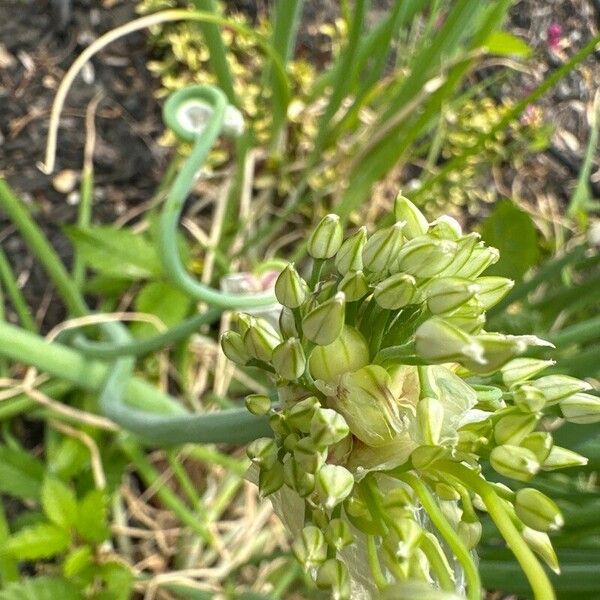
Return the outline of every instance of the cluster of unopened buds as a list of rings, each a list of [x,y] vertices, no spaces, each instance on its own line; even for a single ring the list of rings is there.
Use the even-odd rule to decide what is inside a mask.
[[[472,558],[481,534],[478,511],[487,511],[523,566],[535,591],[539,565],[530,561],[531,549],[553,569],[559,568],[548,534],[563,523],[556,503],[534,488],[520,486],[517,492],[494,480],[496,475],[526,483],[539,472],[585,464],[586,458],[556,445],[543,424],[546,413],[578,424],[600,421],[600,402],[585,381],[562,375],[539,376],[553,361],[517,357],[530,346],[549,345],[535,336],[510,336],[485,331],[485,311],[501,300],[514,284],[506,278],[480,275],[499,258],[496,249],[485,246],[476,233],[464,235],[455,219],[443,217],[429,223],[413,203],[399,195],[394,208],[396,222],[369,235],[364,226],[344,240],[339,217],[327,214],[308,239],[308,251],[313,260],[312,272],[306,281],[290,263],[276,280],[275,293],[282,308],[277,326],[257,316],[239,314],[237,331],[228,331],[222,338],[222,350],[236,365],[260,367],[273,377],[277,395],[249,395],[246,406],[253,414],[267,416],[274,437],[257,439],[247,449],[254,464],[261,494],[272,498],[276,510],[293,534],[292,551],[321,588],[329,590],[332,598],[416,598],[435,589],[440,598],[481,597],[481,586]]]

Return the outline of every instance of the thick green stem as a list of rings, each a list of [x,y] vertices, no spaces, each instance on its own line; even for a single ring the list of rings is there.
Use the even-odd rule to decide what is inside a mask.
[[[89,227],[91,222],[93,198],[94,180],[94,174],[92,166],[85,166],[82,171],[80,189],[80,197],[77,222],[78,227],[83,228]],[[85,278],[85,261],[76,247],[74,253],[72,273],[74,281],[80,291],[83,287]]]
[[[555,593],[546,573],[516,528],[498,496],[491,485],[471,470],[460,464],[451,461],[443,460],[435,464],[436,468],[442,473],[447,472],[456,477],[472,490],[480,496],[489,514],[525,573],[530,583],[536,600],[551,600],[555,598]]]

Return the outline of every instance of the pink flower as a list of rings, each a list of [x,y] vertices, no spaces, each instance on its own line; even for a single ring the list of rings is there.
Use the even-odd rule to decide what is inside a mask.
[[[558,49],[562,36],[562,28],[560,24],[556,23],[552,23],[547,30],[547,38],[548,46],[553,50]]]

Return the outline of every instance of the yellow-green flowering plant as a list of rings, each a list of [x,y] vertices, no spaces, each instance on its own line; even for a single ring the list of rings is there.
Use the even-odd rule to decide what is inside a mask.
[[[399,195],[394,206],[395,224],[368,234],[364,226],[345,239],[339,217],[327,214],[307,240],[313,263],[311,275],[305,280],[291,263],[280,274],[274,289],[281,308],[278,327],[263,319],[240,313],[237,330],[226,332],[221,344],[227,356],[239,365],[260,367],[272,375],[277,396],[251,395],[246,399],[250,413],[267,416],[274,437],[255,440],[247,449],[261,493],[272,498],[275,509],[293,535],[292,551],[320,587],[331,591],[332,598],[434,597],[479,599],[482,592],[475,552],[482,531],[478,510],[487,512],[524,570],[537,599],[554,598],[552,587],[534,552],[555,572],[559,569],[548,533],[561,527],[562,517],[556,503],[536,489],[520,486],[515,493],[504,481],[528,482],[538,473],[587,463],[584,457],[555,445],[543,422],[546,414],[558,415],[574,424],[600,421],[600,402],[585,381],[558,375],[540,375],[553,361],[519,357],[528,347],[549,345],[534,335],[515,336],[485,331],[485,312],[509,292],[513,281],[481,274],[498,259],[498,250],[484,245],[477,234],[464,234],[456,220],[445,216],[429,223],[413,203]]]

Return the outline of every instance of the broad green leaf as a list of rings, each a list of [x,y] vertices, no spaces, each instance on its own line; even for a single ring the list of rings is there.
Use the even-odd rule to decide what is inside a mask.
[[[18,498],[24,498],[39,499],[45,470],[43,464],[26,452],[4,446],[0,446],[0,492]]]
[[[49,558],[61,553],[67,549],[71,541],[68,532],[61,528],[51,523],[42,523],[24,528],[9,537],[5,544],[0,549],[0,553],[6,553],[20,560],[35,560]]]
[[[57,478],[52,476],[47,476],[44,481],[42,488],[42,493],[41,498],[43,511],[50,521],[62,528],[69,529],[77,520],[77,514],[78,510],[76,497],[74,493],[67,485]]]
[[[98,600],[130,600],[133,588],[134,576],[132,572],[125,566],[121,563],[114,561],[105,563],[101,566],[99,574],[105,582],[105,588],[103,592],[100,592],[96,598]]]
[[[92,565],[93,555],[92,548],[89,546],[80,546],[66,556],[63,565],[63,573],[66,577],[71,578],[76,576]]]
[[[52,447],[52,451],[50,453],[48,444],[46,453],[48,468],[49,472],[53,473],[65,480],[72,478],[84,469],[89,468],[89,451],[81,441],[74,438],[64,437]]]
[[[83,600],[83,595],[74,584],[60,577],[40,576],[9,584],[0,593],[0,600]]]
[[[75,525],[78,534],[85,540],[91,543],[99,543],[105,540],[109,536],[109,532],[107,522],[107,500],[106,495],[102,490],[94,489],[87,493],[84,497],[79,506],[78,515]]]
[[[149,278],[160,274],[161,268],[155,249],[143,235],[134,233],[126,229],[118,229],[108,226],[98,226],[83,228],[68,226],[65,230],[70,239],[84,260],[91,269],[104,275],[133,280]]]
[[[151,282],[143,286],[134,303],[136,311],[155,315],[168,327],[175,325],[187,315],[191,305],[191,300],[187,295],[165,282]],[[151,323],[134,323],[132,329],[137,337],[148,337],[160,333]]]
[[[507,32],[503,31],[494,31],[487,39],[484,44],[484,46],[490,53],[503,56],[506,55],[517,56],[526,58],[531,55],[532,51],[530,47],[526,42]]]
[[[501,275],[517,280],[521,279],[528,269],[536,264],[539,256],[538,237],[536,229],[530,216],[514,205],[511,201],[506,200],[497,204],[493,211],[483,223],[481,232],[483,240],[489,245],[497,248],[500,252],[500,261],[486,270],[486,274],[493,275]]]

